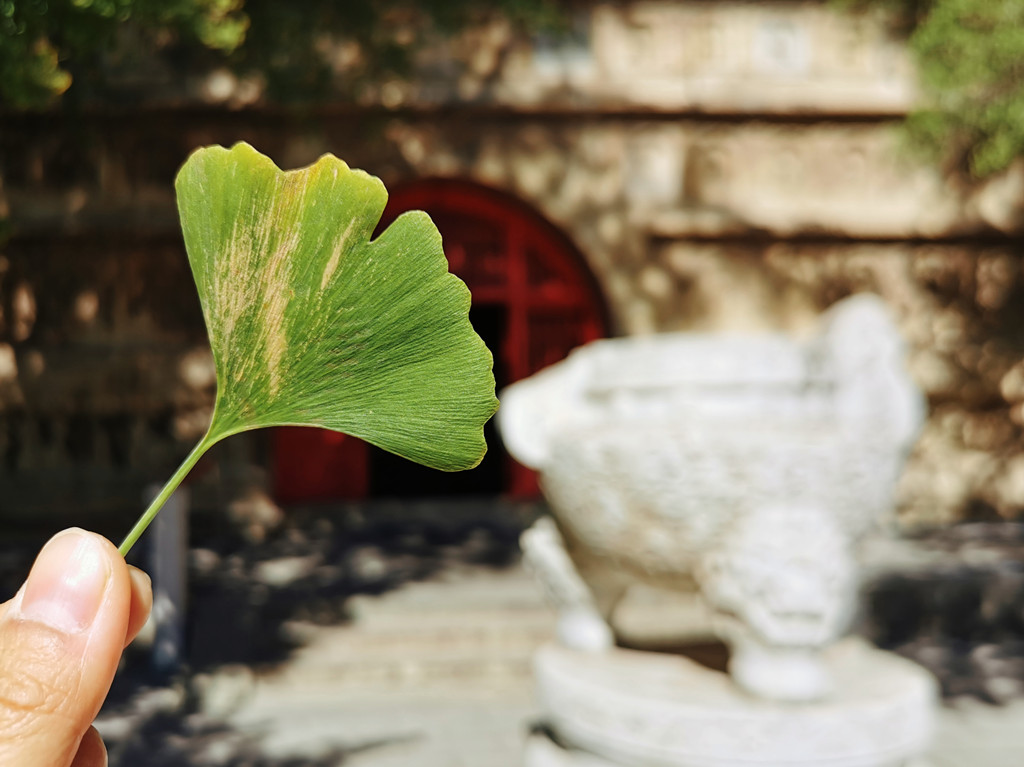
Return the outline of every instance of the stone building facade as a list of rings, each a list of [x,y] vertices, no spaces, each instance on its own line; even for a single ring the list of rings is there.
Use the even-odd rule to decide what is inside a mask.
[[[218,71],[127,107],[91,106],[78,113],[0,114],[0,171],[13,234],[0,255],[0,520],[75,508],[114,513],[136,510],[142,485],[162,479],[206,425],[215,385],[202,322],[177,228],[171,180],[178,166],[198,145],[246,140],[287,168],[300,166],[329,151],[381,177],[392,190],[437,178],[501,195],[570,245],[599,304],[603,333],[640,334],[671,330],[805,330],[830,303],[855,291],[874,290],[889,302],[908,339],[912,372],[928,395],[932,413],[903,482],[901,500],[906,524],[945,522],[965,517],[1014,518],[1024,506],[1024,280],[1020,243],[1024,175],[1018,168],[979,185],[950,177],[914,157],[899,133],[899,121],[917,99],[912,61],[882,17],[845,15],[823,2],[636,2],[583,4],[568,35],[530,37],[497,20],[420,51],[416,79],[368,84],[358,99],[295,111],[267,102],[256,82]],[[214,507],[249,487],[273,487],[274,440],[255,436],[223,444],[196,481],[200,499]],[[323,44],[345,77],[345,51]]]

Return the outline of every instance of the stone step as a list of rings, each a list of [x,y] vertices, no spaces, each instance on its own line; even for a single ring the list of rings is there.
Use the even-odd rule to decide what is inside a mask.
[[[349,686],[364,688],[414,687],[426,684],[484,686],[529,683],[532,678],[532,659],[538,648],[554,639],[557,617],[530,574],[519,566],[500,571],[478,570],[448,574],[436,580],[412,583],[382,595],[354,597],[348,605],[353,620],[347,625],[326,627],[294,622],[285,625],[287,636],[299,646],[285,668],[275,673],[275,684]],[[616,622],[624,639],[657,643],[667,637],[707,636],[707,619],[693,598],[637,587],[619,608]]]
[[[272,673],[275,683],[304,686],[402,687],[429,684],[463,685],[530,680],[533,652],[554,636],[555,612],[547,606],[529,575],[517,567],[505,571],[452,575],[438,580],[412,583],[377,597],[359,596],[350,601],[351,622],[341,626],[320,626],[292,621],[283,628],[289,639],[300,645],[284,668]]]
[[[355,629],[299,629],[307,637],[307,644],[295,654],[285,670],[280,672],[294,682],[335,684],[344,683],[373,685],[388,684],[419,684],[431,680],[457,683],[478,680],[529,677],[533,652],[553,636],[553,620],[546,614],[524,615],[517,622],[501,621],[489,625],[467,621],[465,615],[453,616],[444,628],[424,626],[420,633],[404,629],[393,633]]]

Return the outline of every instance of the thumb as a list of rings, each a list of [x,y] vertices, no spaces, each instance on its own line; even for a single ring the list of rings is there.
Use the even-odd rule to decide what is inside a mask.
[[[126,563],[109,541],[97,535],[73,528],[58,534],[41,551],[24,586],[11,601],[0,607],[0,765],[7,767],[69,767],[108,691],[126,639],[131,604],[131,583]]]

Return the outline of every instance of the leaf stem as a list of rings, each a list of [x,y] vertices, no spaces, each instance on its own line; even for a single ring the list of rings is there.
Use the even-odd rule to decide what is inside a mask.
[[[133,546],[155,518],[157,514],[205,452],[218,441],[218,437],[211,438],[210,431],[206,433],[185,459],[137,521],[131,530],[119,546],[119,551],[122,556],[126,556]]]

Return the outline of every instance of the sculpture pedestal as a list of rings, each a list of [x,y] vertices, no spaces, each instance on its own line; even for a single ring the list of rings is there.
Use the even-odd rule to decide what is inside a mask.
[[[917,767],[930,742],[937,699],[936,681],[923,668],[889,653],[878,651],[853,638],[834,645],[824,655],[835,686],[831,697],[818,703],[788,704],[754,698],[741,691],[726,674],[702,666],[682,656],[615,649],[591,654],[551,645],[542,648],[534,661],[538,692],[549,725],[566,748],[555,745],[550,739],[535,736],[526,750],[526,767],[895,767]]]

